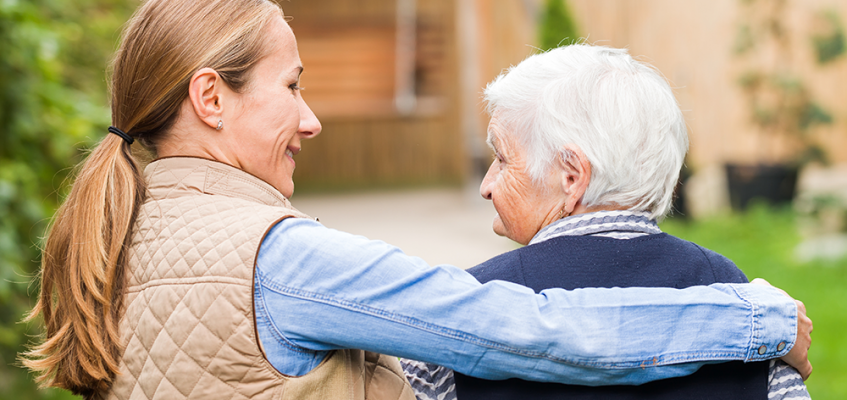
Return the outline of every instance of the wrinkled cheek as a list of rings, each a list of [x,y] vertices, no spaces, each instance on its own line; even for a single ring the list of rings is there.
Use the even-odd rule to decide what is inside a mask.
[[[502,227],[503,235],[514,241],[522,244],[526,244],[535,232],[530,232],[534,217],[530,211],[531,209],[529,205],[521,202],[508,202],[504,206],[506,210],[505,215],[501,212],[498,216],[499,223]]]

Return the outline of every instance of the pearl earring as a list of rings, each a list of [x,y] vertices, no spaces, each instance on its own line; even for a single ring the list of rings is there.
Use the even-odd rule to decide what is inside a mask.
[[[224,125],[222,120],[219,120],[218,124],[217,125],[216,130],[219,131],[223,129],[223,125]]]

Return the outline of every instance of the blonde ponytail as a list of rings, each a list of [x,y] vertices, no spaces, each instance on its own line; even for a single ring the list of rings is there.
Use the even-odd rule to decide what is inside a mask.
[[[107,134],[82,165],[69,195],[54,217],[42,254],[41,288],[40,299],[27,318],[44,317],[45,340],[22,356],[22,363],[34,372],[40,385],[63,388],[90,398],[107,389],[119,371],[123,347],[119,331],[123,308],[132,228],[145,195],[145,185],[129,144],[117,134]],[[231,90],[242,91],[248,83],[250,69],[265,55],[263,31],[271,20],[282,15],[279,6],[267,0],[147,0],[136,12],[125,28],[123,39],[112,66],[112,123],[155,154],[157,144],[175,122],[188,92],[189,79],[199,68],[214,68]]]
[[[129,234],[145,192],[143,179],[128,144],[117,135],[108,135],[91,153],[80,169],[70,194],[57,212],[43,249],[40,299],[28,318],[43,315],[48,340],[28,352],[23,364],[38,374],[38,382],[71,390],[75,393],[85,395],[91,390],[103,389],[118,369],[122,347],[118,328],[121,315]]]

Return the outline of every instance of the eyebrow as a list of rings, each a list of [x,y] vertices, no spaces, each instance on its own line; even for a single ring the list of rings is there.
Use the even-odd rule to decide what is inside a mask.
[[[493,151],[497,152],[497,147],[495,141],[495,136],[493,133],[489,132],[486,139],[486,143]]]
[[[290,79],[291,75],[290,74],[294,72],[297,72],[296,80],[299,81],[302,74],[305,68],[301,65],[300,65],[293,67],[288,73],[284,72],[284,69],[280,69],[280,75],[281,79],[287,80]]]

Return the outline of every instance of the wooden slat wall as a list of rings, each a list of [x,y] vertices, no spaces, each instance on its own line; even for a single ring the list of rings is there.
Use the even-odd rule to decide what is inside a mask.
[[[447,118],[383,118],[379,119],[350,120],[338,119],[323,120],[324,132],[317,138],[303,143],[303,152],[296,157],[297,163],[295,179],[298,189],[349,189],[380,185],[407,185],[456,183],[461,181],[464,168],[460,138],[451,136],[456,130]]]
[[[417,1],[419,31],[418,54],[430,56],[422,65],[431,72],[420,71],[417,81],[419,94],[426,103],[425,111],[402,117],[393,110],[394,65],[395,0],[324,0],[318,1],[292,0],[282,4],[286,14],[294,18],[290,23],[296,35],[306,71],[303,76],[304,96],[322,122],[323,132],[318,138],[303,142],[303,150],[297,157],[295,180],[298,190],[352,188],[373,185],[403,185],[460,182],[465,174],[464,151],[459,129],[455,89],[457,76],[455,62],[454,5],[452,0]],[[348,60],[339,66],[337,59]],[[334,108],[334,103],[345,109]],[[364,68],[366,64],[376,68]]]
[[[753,161],[761,154],[769,139],[758,134],[749,121],[749,112],[737,82],[743,66],[739,59],[731,53],[740,14],[737,0],[568,0],[576,16],[582,34],[588,36],[591,43],[629,48],[632,55],[639,56],[658,67],[673,84],[690,128],[691,148],[691,162],[695,167],[732,161]],[[847,162],[847,106],[842,96],[847,88],[847,57],[824,67],[815,66],[809,43],[809,37],[817,10],[833,9],[847,22],[847,3],[842,0],[789,0],[792,8],[790,22],[797,35],[795,39],[797,70],[802,72],[806,82],[820,103],[833,114],[836,124],[815,130],[815,135],[826,147],[833,162]]]
[[[738,0],[568,0],[584,35],[593,43],[629,48],[631,53],[657,66],[674,85],[691,131],[691,163],[694,167],[726,162],[751,160],[763,143],[748,121],[748,113],[736,81],[742,67],[731,51],[738,19]],[[302,187],[352,186],[391,183],[455,182],[466,175],[457,89],[460,85],[456,49],[456,2],[452,0],[418,0],[419,26],[435,26],[438,35],[443,35],[443,73],[418,80],[419,92],[428,96],[427,90],[440,83],[444,87],[433,90],[445,100],[428,116],[401,117],[395,114],[339,116],[320,116],[325,130],[319,138],[304,143],[304,152],[298,156],[297,183]],[[502,70],[533,52],[537,17],[542,0],[473,0],[478,16],[479,90]],[[375,30],[394,26],[395,0],[324,0],[318,1],[292,0],[282,3],[287,15],[293,16],[292,27],[298,36],[307,72],[304,77],[305,99],[332,95],[334,84],[309,83],[310,67],[317,76],[319,67],[309,65],[311,40],[319,36],[321,28],[338,29],[355,25],[369,27]],[[847,57],[824,68],[815,67],[805,44],[806,52],[798,57],[814,94],[835,117],[836,123],[814,133],[825,144],[835,162],[847,162],[847,103],[842,100],[847,84]],[[792,21],[805,39],[815,10],[836,9],[847,22],[847,2],[836,0],[791,0],[796,8]],[[480,133],[484,133],[485,118],[480,101],[477,112],[480,117]],[[394,46],[386,42],[383,56],[387,63]],[[371,85],[369,91],[387,93],[387,86]],[[439,52],[426,43],[418,52]],[[387,66],[380,74],[391,75]]]
[[[393,102],[395,81],[395,26],[388,24],[377,25],[373,24],[366,26],[347,25],[326,27],[316,30],[314,25],[298,30],[298,43],[301,50],[301,59],[306,69],[301,78],[301,86],[305,88],[304,95],[311,100],[310,105],[316,114],[340,116],[385,115],[394,112]]]
[[[394,110],[396,47],[395,0],[364,0],[360,1],[326,0],[316,1],[294,0],[281,3],[285,13],[292,18],[290,24],[298,39],[298,46],[305,69],[301,82],[311,106],[317,115],[326,117],[351,116],[357,117],[390,115]]]
[[[301,20],[321,20],[337,22],[366,21],[380,21],[393,20],[396,8],[394,0],[278,0],[286,16],[293,17],[294,21]]]
[[[480,80],[477,84],[480,95],[487,84],[511,66],[518,64],[530,55],[536,53],[536,18],[539,8],[528,6],[529,2],[518,0],[476,0],[479,21],[480,53]],[[478,112],[480,116],[482,127],[480,140],[484,141],[489,117],[484,111],[484,104],[480,102]]]

